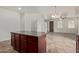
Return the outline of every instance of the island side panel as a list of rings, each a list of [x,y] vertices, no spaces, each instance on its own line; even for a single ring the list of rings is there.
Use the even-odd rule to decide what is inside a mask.
[[[38,47],[39,53],[46,53],[46,35],[42,35],[38,37]]]
[[[76,52],[79,53],[79,36],[77,34],[76,39]]]

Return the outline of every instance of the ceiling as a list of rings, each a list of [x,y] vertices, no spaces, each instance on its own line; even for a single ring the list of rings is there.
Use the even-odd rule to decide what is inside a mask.
[[[18,8],[22,8],[21,12],[22,11],[29,13],[37,13],[48,14],[52,14],[50,13],[54,14],[55,13],[55,9],[57,14],[62,14],[63,16],[63,13],[70,13],[72,16],[72,14],[79,13],[79,7],[77,6],[56,6],[56,9],[55,6],[0,6],[0,8],[2,8],[14,11],[18,12],[19,11]]]
[[[34,13],[38,12],[38,8],[40,7],[32,6],[0,6],[0,8],[2,8],[14,11],[18,12],[19,11],[18,8],[22,8],[22,10],[21,11]]]

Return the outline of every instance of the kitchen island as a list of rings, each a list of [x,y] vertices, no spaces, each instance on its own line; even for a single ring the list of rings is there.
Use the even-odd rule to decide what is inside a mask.
[[[79,35],[76,35],[76,52],[79,53]]]
[[[14,49],[19,52],[24,53],[45,53],[46,51],[46,38],[45,40],[46,36],[44,32],[38,32],[30,31],[32,32],[28,31],[18,31],[16,32],[11,32],[11,44]]]

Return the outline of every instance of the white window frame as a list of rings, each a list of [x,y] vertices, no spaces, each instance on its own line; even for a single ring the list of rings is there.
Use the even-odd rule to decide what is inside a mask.
[[[63,22],[61,20],[57,22],[57,28],[63,28]]]
[[[73,28],[74,30],[75,26],[75,21],[73,20],[69,20],[68,23],[68,28],[72,29]]]

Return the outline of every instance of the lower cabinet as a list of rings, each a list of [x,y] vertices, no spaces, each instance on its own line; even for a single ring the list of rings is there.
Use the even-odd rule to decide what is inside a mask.
[[[79,36],[77,34],[76,39],[76,52],[79,53]]]
[[[16,34],[12,33],[11,34],[11,45],[14,46],[15,46],[15,42],[14,44],[15,37],[14,39],[15,36],[14,35]]]
[[[37,52],[38,52],[38,37],[36,37],[28,36],[27,40],[28,38],[28,52],[32,53]]]
[[[20,47],[20,52],[28,52],[27,49],[27,43],[26,36],[24,35],[19,36],[21,37],[20,42],[21,40]]]
[[[20,38],[19,34],[15,34],[14,45],[15,45],[14,48],[15,50],[20,51],[20,39],[18,38]]]
[[[46,51],[46,44],[45,35],[41,36],[37,37],[39,36],[33,36],[20,34],[11,32],[11,44],[16,51],[23,53],[45,53]]]

